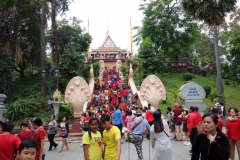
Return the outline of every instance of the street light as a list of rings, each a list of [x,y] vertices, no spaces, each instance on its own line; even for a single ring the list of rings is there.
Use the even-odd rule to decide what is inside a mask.
[[[57,77],[59,72],[57,69],[54,71],[54,76]]]
[[[237,80],[240,81],[240,70],[237,74]]]
[[[44,70],[41,71],[41,76],[44,77],[46,77],[46,71]]]

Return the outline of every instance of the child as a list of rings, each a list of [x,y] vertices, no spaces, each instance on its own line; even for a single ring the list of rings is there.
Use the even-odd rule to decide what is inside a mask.
[[[38,147],[38,143],[33,139],[25,139],[27,140],[23,140],[19,146],[19,149],[17,153],[16,159],[19,160],[35,160],[36,155],[39,148]]]
[[[16,153],[18,149],[19,145],[21,142],[21,140],[17,137],[11,134],[14,128],[14,124],[10,122],[3,122],[1,126],[2,126],[2,135],[0,137],[0,159],[3,160],[13,160]]]
[[[110,119],[110,116],[106,114],[103,114],[100,119],[102,127],[106,130],[103,131],[103,145],[104,143],[103,157],[101,157],[105,160],[120,160],[121,158],[120,153],[121,155],[121,135],[120,131],[117,126],[112,126]]]
[[[99,121],[97,117],[91,117],[89,121],[89,125],[88,132],[85,133],[82,138],[83,145],[84,159],[87,160],[101,160],[102,158],[102,137],[100,132],[98,132],[98,129]]]

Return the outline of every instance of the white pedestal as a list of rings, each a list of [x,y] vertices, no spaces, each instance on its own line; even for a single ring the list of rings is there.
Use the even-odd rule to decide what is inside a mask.
[[[7,119],[3,117],[3,114],[7,112],[7,109],[5,107],[3,102],[4,102],[7,97],[5,94],[0,94],[0,121],[4,121],[3,122]]]
[[[60,103],[53,103],[55,102],[52,103],[54,110],[55,119],[58,120],[58,115],[59,111]]]

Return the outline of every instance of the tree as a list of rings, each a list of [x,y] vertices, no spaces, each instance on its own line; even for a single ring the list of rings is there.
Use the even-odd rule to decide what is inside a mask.
[[[197,19],[201,20],[210,25],[214,25],[214,34],[215,54],[216,61],[217,77],[217,89],[220,94],[224,95],[224,90],[222,80],[221,65],[219,53],[218,39],[218,35],[217,26],[219,26],[224,20],[226,13],[233,11],[235,7],[236,1],[237,0],[222,0],[218,1],[212,0],[183,0],[182,3],[183,8],[186,12],[187,13]],[[225,101],[223,97],[219,100],[222,101],[225,105]]]
[[[80,23],[81,21],[75,18],[74,17],[70,23],[68,20],[64,19],[57,24],[59,24],[58,33],[57,38],[58,36],[59,45],[61,48],[60,56],[60,60],[61,64],[59,70],[60,68],[61,73],[59,79],[59,87],[60,89],[64,90],[69,80],[75,76],[79,76],[84,77],[86,81],[88,81],[89,75],[90,65],[86,64],[85,60],[86,54],[87,51],[92,40],[91,36],[87,33],[80,27]],[[94,68],[94,73],[95,77],[98,73],[99,69],[99,65],[98,63],[98,68],[96,63],[92,63]]]
[[[0,76],[1,74],[0,83],[0,93],[7,94],[7,95],[11,93],[11,87],[10,87],[12,83],[13,79],[13,72],[12,67],[13,69],[13,64],[10,58],[9,54],[8,54],[2,49],[0,49]]]
[[[182,10],[181,11],[180,3],[172,0],[167,1],[159,0],[154,1],[141,6],[140,10],[142,10],[144,15],[143,23],[142,27],[134,28],[138,29],[138,33],[135,37],[135,41],[139,44],[141,43],[139,51],[139,57],[142,61],[140,64],[146,65],[146,59],[142,59],[148,57],[148,61],[155,62],[147,67],[147,72],[151,73],[155,71],[155,73],[161,71],[168,66],[168,62],[173,61],[178,62],[182,60],[186,60],[190,56],[192,51],[190,46],[194,43],[196,38],[200,33],[199,27],[191,20],[190,16],[186,16]],[[146,46],[149,50],[148,50],[142,46]],[[144,74],[146,75],[146,71]]]

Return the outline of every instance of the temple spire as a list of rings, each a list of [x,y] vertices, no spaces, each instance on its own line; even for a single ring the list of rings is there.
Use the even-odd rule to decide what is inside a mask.
[[[90,58],[91,54],[90,49],[90,45],[89,43],[88,52],[88,58]],[[89,16],[88,18],[88,33],[90,36],[90,31],[89,20]]]
[[[131,17],[130,20],[130,37],[131,51],[133,57],[134,51],[134,49],[133,46],[134,48],[133,43],[132,30],[131,21]]]
[[[107,23],[107,27],[106,38],[109,34],[109,32],[108,21]]]

